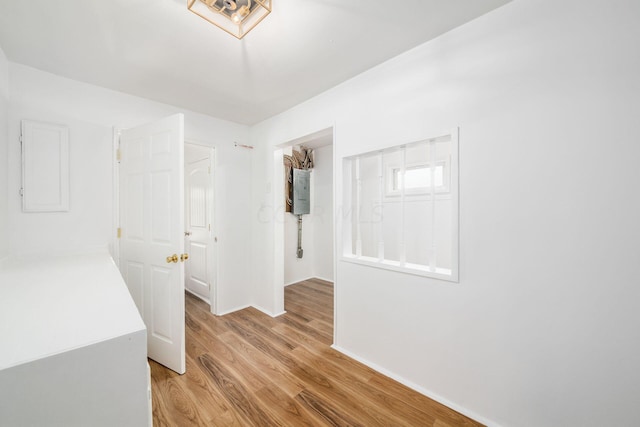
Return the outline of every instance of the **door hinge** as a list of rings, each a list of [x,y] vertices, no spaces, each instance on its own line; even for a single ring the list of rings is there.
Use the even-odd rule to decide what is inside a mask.
[[[122,231],[120,227],[118,228],[117,229],[117,238],[121,238]]]
[[[209,165],[208,170],[208,174],[211,174],[211,168]]]
[[[211,224],[208,224],[208,231],[211,231]]]
[[[24,197],[24,189],[22,188],[20,188],[19,193],[21,197]]]
[[[116,151],[116,159],[119,163],[121,160],[121,151],[119,147]]]

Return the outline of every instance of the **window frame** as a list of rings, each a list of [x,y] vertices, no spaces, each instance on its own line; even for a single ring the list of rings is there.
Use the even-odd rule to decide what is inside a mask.
[[[457,128],[449,131],[408,143],[385,147],[381,149],[343,157],[342,191],[344,212],[349,214],[342,217],[342,250],[340,254],[340,260],[345,262],[453,282],[459,282],[459,161],[458,157],[459,131]],[[437,267],[434,260],[432,265],[406,263],[406,254],[399,257],[405,261],[397,261],[384,258],[384,239],[380,237],[382,248],[377,252],[383,256],[374,257],[362,255],[361,241],[354,237],[354,232],[359,237],[359,230],[365,223],[353,220],[360,217],[359,186],[353,175],[359,175],[358,166],[354,163],[367,156],[380,155],[423,142],[450,142],[450,153],[446,160],[438,160],[432,163],[424,162],[407,163],[405,158],[404,166],[395,164],[383,166],[380,159],[381,189],[379,203],[392,202],[408,203],[418,199],[447,200],[451,201],[450,235],[451,255],[451,269]],[[420,164],[425,165],[444,165],[444,185],[425,191],[423,188],[393,191],[393,168],[406,169]],[[431,229],[435,230],[435,218],[432,218]],[[431,245],[435,248],[436,243],[432,240]],[[402,236],[403,246],[405,241]]]

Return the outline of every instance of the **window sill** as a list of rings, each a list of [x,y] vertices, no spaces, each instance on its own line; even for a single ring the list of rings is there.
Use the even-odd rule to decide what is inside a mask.
[[[433,272],[429,266],[417,264],[405,263],[403,264],[398,261],[385,260],[381,260],[377,258],[362,256],[358,257],[354,255],[342,255],[341,261],[356,264],[393,271],[425,277],[443,280],[458,283],[457,273],[449,269],[437,268]]]

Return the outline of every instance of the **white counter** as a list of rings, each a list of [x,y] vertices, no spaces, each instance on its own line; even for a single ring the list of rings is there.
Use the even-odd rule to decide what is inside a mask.
[[[107,252],[98,254],[5,262],[0,271],[0,425],[148,425],[148,376],[146,354],[146,329],[119,271]]]

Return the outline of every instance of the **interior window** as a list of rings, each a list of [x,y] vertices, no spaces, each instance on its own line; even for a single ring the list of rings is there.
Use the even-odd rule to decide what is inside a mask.
[[[458,255],[458,185],[457,181],[458,165],[457,155],[458,135],[457,130],[448,134],[412,143],[395,146],[382,150],[344,158],[343,194],[346,210],[349,214],[343,225],[344,250],[342,260],[453,281],[457,281]]]

